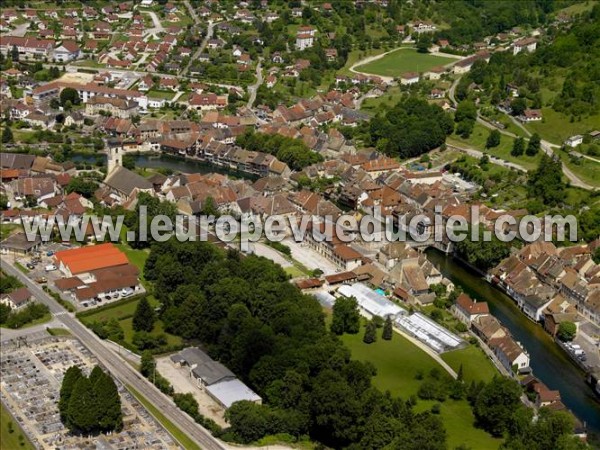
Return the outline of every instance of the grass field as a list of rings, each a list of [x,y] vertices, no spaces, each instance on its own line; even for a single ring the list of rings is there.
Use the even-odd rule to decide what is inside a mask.
[[[149,412],[153,416],[154,416],[169,433],[186,449],[191,450],[200,450],[200,447],[193,442],[190,438],[160,412],[160,410],[156,407],[131,386],[127,385],[126,387]]]
[[[141,250],[133,249],[127,244],[123,244],[121,243],[116,245],[119,249],[125,253],[131,264],[135,265],[139,269],[140,273],[140,277],[143,281],[143,272],[145,263],[149,255],[149,250]]]
[[[474,346],[466,347],[468,348],[447,352],[441,355],[442,359],[450,365],[457,373],[461,365],[463,366],[463,376],[466,382],[477,381],[489,382],[498,372],[492,363],[481,349]]]
[[[396,77],[406,72],[425,72],[433,67],[440,66],[456,61],[455,59],[436,56],[428,54],[422,54],[413,49],[401,49],[392,52],[379,59],[357,67],[355,69],[362,72],[385,76]]]
[[[542,108],[543,120],[526,124],[525,127],[532,132],[537,132],[544,139],[550,142],[561,146],[565,140],[571,136],[578,134],[584,134],[600,128],[600,115],[596,115],[581,119],[581,121],[570,122],[570,116],[557,112],[550,108]]]
[[[580,163],[576,163],[572,162],[570,157],[564,152],[558,149],[554,154],[558,154],[565,165],[580,178],[584,181],[592,185],[600,187],[600,163],[584,158],[582,158]]]
[[[533,157],[525,155],[519,157],[515,157],[510,154],[514,141],[512,137],[501,134],[500,146],[486,150],[485,144],[491,130],[476,122],[472,134],[466,139],[454,134],[448,138],[448,143],[460,146],[467,146],[474,149],[486,152],[498,158],[519,164],[528,170],[535,169],[537,166],[541,157],[541,153]]]
[[[34,446],[28,440],[17,422],[12,417],[8,411],[2,403],[0,403],[1,408],[0,415],[0,450],[13,450],[18,449],[29,450],[33,450]],[[12,427],[9,429],[9,423],[12,423]],[[13,432],[9,432],[11,428]]]
[[[342,335],[342,340],[352,353],[352,358],[363,361],[370,361],[377,369],[377,374],[373,380],[375,386],[382,390],[389,390],[392,395],[406,398],[417,393],[421,381],[416,379],[417,372],[427,373],[433,368],[439,368],[438,364],[424,352],[395,332],[392,341],[386,341],[379,339],[373,344],[367,345],[362,342],[363,329],[357,335]],[[462,444],[466,444],[470,448],[481,450],[497,449],[503,441],[493,438],[485,432],[474,427],[474,419],[470,406],[466,400],[457,401],[447,400],[441,404],[441,414],[448,437],[448,448],[454,448]],[[436,402],[419,400],[415,408],[416,411],[429,410]]]
[[[5,239],[14,232],[21,227],[20,226],[19,224],[0,224],[0,240],[4,240]]]
[[[68,329],[60,328],[48,328],[47,330],[49,334],[51,334],[53,336],[67,336],[71,335],[71,333]]]
[[[174,92],[170,91],[166,91],[154,89],[147,91],[147,96],[151,98],[164,99],[168,101],[172,100],[174,98],[175,94]]]
[[[88,324],[95,322],[101,322],[108,321],[112,319],[117,319],[124,333],[124,340],[131,345],[134,333],[132,325],[132,317],[135,312],[139,299],[129,301],[120,302],[111,307],[105,309],[80,318],[83,323]],[[155,322],[152,334],[156,335],[164,333],[167,340],[167,346],[180,345],[182,341],[181,337],[164,332],[162,321],[159,320]],[[151,295],[147,297],[151,306],[156,307],[160,303]]]

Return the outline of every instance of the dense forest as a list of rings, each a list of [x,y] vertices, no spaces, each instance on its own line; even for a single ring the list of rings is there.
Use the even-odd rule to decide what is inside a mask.
[[[379,114],[369,122],[361,125],[353,132],[354,137],[363,139],[365,146],[374,146],[380,151],[390,156],[396,156],[406,158],[418,156],[444,144],[447,135],[453,133],[454,125],[451,116],[444,113],[443,109],[437,105],[431,104],[424,100],[413,97],[405,97],[392,108],[383,114]]]

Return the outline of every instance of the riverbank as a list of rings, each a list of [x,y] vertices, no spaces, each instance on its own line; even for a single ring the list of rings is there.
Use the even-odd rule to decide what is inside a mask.
[[[505,294],[458,260],[433,249],[428,249],[427,255],[431,262],[448,278],[456,285],[461,286],[466,293],[478,300],[487,302],[491,313],[496,317],[527,350],[531,358],[530,366],[538,378],[551,389],[560,391],[563,403],[586,425],[590,434],[600,435],[600,403],[585,381],[585,374],[565,353],[542,328],[525,317],[510,297]]]

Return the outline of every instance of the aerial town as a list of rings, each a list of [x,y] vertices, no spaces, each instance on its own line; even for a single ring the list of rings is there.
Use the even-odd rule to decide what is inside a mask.
[[[51,1],[5,0],[0,10],[0,398],[1,402],[0,449],[299,449],[564,450],[600,448],[600,86],[600,3],[593,1],[342,0],[336,1],[218,0]],[[153,232],[165,220],[178,232],[165,237]],[[285,223],[274,240],[267,224]],[[204,239],[179,239],[186,232]]]

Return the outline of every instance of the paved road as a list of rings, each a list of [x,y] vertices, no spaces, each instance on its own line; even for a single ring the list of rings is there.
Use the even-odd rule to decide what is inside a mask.
[[[68,312],[36,284],[6,260],[2,258],[2,266],[4,271],[18,278],[34,295],[39,301],[47,305],[55,318],[64,324],[98,359],[121,383],[131,386],[140,393],[166,416],[170,421],[178,426],[187,436],[198,444],[202,449],[213,450],[220,450],[226,448],[205,429],[196,423],[173,403],[171,399],[162,393],[128,364],[124,363],[122,359],[104,345],[100,339],[78,321],[72,314]]]
[[[4,342],[8,340],[17,339],[21,337],[30,335],[42,332],[45,333],[47,328],[63,328],[62,323],[56,318],[54,318],[48,322],[41,324],[24,328],[18,329],[0,328],[0,341]]]
[[[158,38],[158,34],[163,33],[166,31],[162,24],[161,23],[156,13],[152,11],[141,11],[145,14],[149,14],[151,18],[154,26],[153,27],[146,30],[146,34],[149,36],[153,34],[155,38]]]
[[[528,172],[525,168],[517,164],[510,162],[494,157],[494,156],[472,148],[464,147],[457,146],[453,144],[447,144],[448,149],[452,149],[457,150],[479,159],[485,154],[489,157],[490,161],[495,164],[501,166],[511,169],[515,169],[524,172]]]
[[[262,67],[262,57],[260,57],[256,68],[256,79],[257,79],[256,83],[248,87],[248,91],[250,95],[247,105],[247,109],[251,109],[256,99],[258,89],[263,82]]]
[[[206,35],[199,48],[194,53],[190,58],[188,63],[181,73],[183,75],[187,74],[190,68],[193,61],[197,60],[199,56],[203,53],[209,40],[211,39],[213,34],[214,28],[217,22],[209,21]],[[188,0],[185,0],[184,3],[189,13],[193,20],[195,25],[200,25],[200,20],[196,12],[191,5]]]

